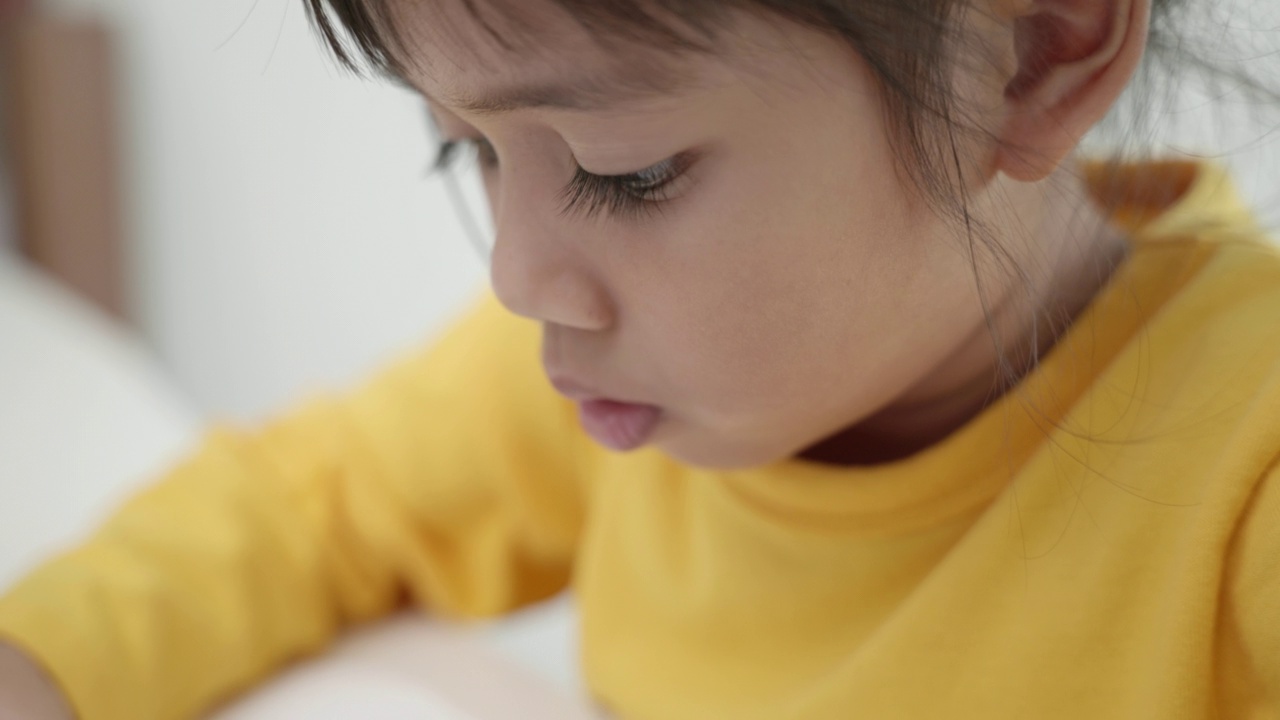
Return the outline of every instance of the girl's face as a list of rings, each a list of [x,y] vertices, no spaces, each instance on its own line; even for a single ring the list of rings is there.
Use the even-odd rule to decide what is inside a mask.
[[[844,41],[807,29],[746,16],[721,39],[721,53],[655,57],[620,42],[594,43],[590,35],[550,2],[521,2],[522,21],[540,50],[507,51],[497,47],[457,0],[429,4],[404,1],[395,15],[412,51],[409,81],[427,96],[437,126],[445,139],[479,141],[496,233],[490,270],[494,292],[511,311],[542,323],[544,369],[613,399],[659,406],[663,413],[648,442],[688,464],[721,468],[749,467],[785,459],[898,403],[921,403],[929,391],[944,393],[947,362],[986,330],[970,262],[949,229],[912,194],[891,149],[883,105],[870,71]],[[592,194],[609,186],[596,180],[578,184],[579,206],[565,211],[564,194],[579,168],[594,175],[639,174],[603,198]],[[559,91],[588,85],[598,93],[571,101]],[[550,104],[525,106],[521,100],[548,98]],[[480,108],[482,99],[498,99],[498,107]]]

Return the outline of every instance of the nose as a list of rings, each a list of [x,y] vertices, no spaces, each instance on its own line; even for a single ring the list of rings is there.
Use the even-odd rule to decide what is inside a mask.
[[[521,212],[519,208],[530,206],[514,198],[509,184],[504,193],[502,210],[496,214],[494,225],[496,235],[490,258],[490,280],[497,299],[513,313],[538,321],[586,330],[604,330],[613,323],[613,315],[606,289],[569,233],[566,223],[555,218],[553,213]]]

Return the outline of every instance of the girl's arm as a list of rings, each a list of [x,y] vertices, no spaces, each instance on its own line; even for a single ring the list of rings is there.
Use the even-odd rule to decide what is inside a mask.
[[[573,422],[572,405],[555,394],[540,373],[538,326],[510,315],[490,295],[428,352],[400,364],[348,399],[315,401],[257,432],[210,431],[199,450],[157,484],[134,498],[83,545],[44,565],[0,599],[0,635],[48,668],[83,720],[188,718],[260,680],[288,660],[319,651],[343,627],[381,616],[407,601],[421,603],[446,616],[489,616],[553,594],[567,584],[584,505],[580,454],[585,445]]]

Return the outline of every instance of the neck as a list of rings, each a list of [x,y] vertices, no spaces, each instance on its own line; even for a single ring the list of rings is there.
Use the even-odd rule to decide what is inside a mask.
[[[874,464],[907,457],[945,438],[975,416],[1033,369],[1038,358],[1050,349],[1103,286],[1128,253],[1129,246],[1122,232],[1108,224],[1089,194],[1077,165],[1071,160],[1046,179],[1034,184],[1015,184],[1000,176],[983,198],[986,203],[995,198],[1018,209],[1013,222],[1005,222],[1003,228],[1031,228],[1035,231],[1021,237],[1010,235],[995,238],[1017,263],[1023,277],[984,277],[983,287],[1003,290],[987,298],[987,318],[919,382],[884,409],[801,452],[799,458],[841,466]]]

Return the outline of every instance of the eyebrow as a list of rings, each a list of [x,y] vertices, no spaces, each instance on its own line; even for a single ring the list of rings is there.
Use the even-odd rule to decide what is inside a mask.
[[[401,81],[408,87],[430,101],[441,106],[479,116],[489,116],[507,113],[521,109],[548,108],[580,112],[599,111],[620,103],[633,102],[666,95],[677,94],[690,88],[693,84],[688,78],[669,71],[660,71],[648,66],[647,72],[632,70],[621,76],[586,76],[568,81],[556,81],[516,87],[476,94],[460,94],[446,98],[442,102],[415,84]]]

